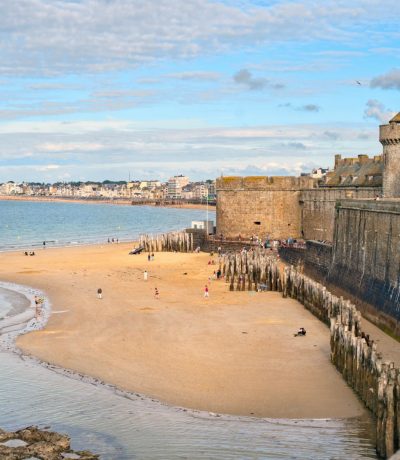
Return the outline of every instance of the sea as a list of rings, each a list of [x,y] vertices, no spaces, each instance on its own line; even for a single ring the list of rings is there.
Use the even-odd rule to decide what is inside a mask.
[[[102,243],[109,240],[130,241],[135,240],[141,233],[154,234],[190,227],[192,221],[209,219],[215,222],[215,211],[211,206],[208,214],[206,210],[148,206],[139,206],[117,205],[102,203],[19,201],[0,201],[0,251],[42,247],[44,240],[47,247]]]
[[[13,430],[32,425],[68,434],[72,439],[73,449],[90,449],[104,460],[163,459],[314,459],[318,460],[375,459],[373,418],[366,413],[363,417],[347,419],[313,419],[301,420],[243,417],[197,411],[167,405],[140,394],[125,393],[116,388],[91,378],[42,363],[34,358],[22,355],[8,345],[17,332],[2,328],[1,321],[9,321],[30,309],[30,303],[35,289],[0,282],[0,428]],[[0,251],[27,250],[41,247],[44,240],[49,247],[100,243],[112,238],[122,241],[134,240],[142,233],[153,234],[189,227],[192,220],[215,220],[215,213],[197,210],[100,204],[44,202],[0,201]],[[30,327],[25,323],[19,327]]]

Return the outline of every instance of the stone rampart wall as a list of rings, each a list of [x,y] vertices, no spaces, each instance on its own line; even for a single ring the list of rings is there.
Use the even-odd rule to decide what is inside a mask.
[[[400,319],[400,291],[399,287],[400,271],[400,200],[386,200],[382,201],[366,200],[344,200],[337,206],[334,237],[332,265],[330,271],[329,280],[349,291],[358,297],[373,305],[379,310],[380,316],[375,322],[388,327],[398,335],[398,327]]]
[[[300,268],[310,275],[315,273],[318,280],[324,280],[328,275],[331,266],[332,258],[332,245],[326,243],[315,241],[306,241],[306,248],[286,247],[279,247],[279,254],[282,260],[288,264]]]
[[[308,241],[306,249],[286,248],[279,248],[279,254],[283,261],[300,269],[315,280],[326,285],[338,295],[345,295],[352,300],[369,320],[396,336],[400,336],[399,303],[399,290],[396,285],[377,279],[371,267],[368,275],[362,273],[360,269],[349,261],[350,253],[344,260],[342,255],[335,254],[335,264],[331,263],[334,258],[332,245],[320,242]]]
[[[330,244],[320,242],[311,240],[306,242],[306,250],[305,263],[307,267],[309,272],[317,271],[321,276],[326,277],[328,274],[331,266],[332,258],[332,245]]]
[[[314,186],[314,181],[307,177],[223,177],[218,179],[216,184],[217,192],[217,234],[222,234],[228,238],[236,238],[240,235],[243,237],[248,238],[254,235],[264,238],[268,235],[275,239],[285,239],[289,237],[300,238],[302,234],[300,199],[300,189]]]
[[[369,188],[341,187],[334,188],[330,187],[320,188],[306,190],[302,190],[301,194],[302,216],[302,223],[303,237],[308,240],[333,241],[335,210],[335,205],[338,200],[349,199],[355,199],[374,198],[382,193],[382,188]]]
[[[293,266],[297,267],[305,265],[306,253],[307,253],[306,249],[301,248],[287,247],[280,247],[278,251],[280,258],[286,263]]]
[[[216,184],[218,197],[217,206],[217,234],[221,233],[228,238],[236,238],[240,235],[246,238],[256,235],[264,239],[267,235],[275,239],[299,238],[332,242],[333,238],[335,210],[335,205],[338,200],[374,198],[382,194],[382,187],[325,187],[315,188],[315,182],[308,177],[223,177],[218,179]]]

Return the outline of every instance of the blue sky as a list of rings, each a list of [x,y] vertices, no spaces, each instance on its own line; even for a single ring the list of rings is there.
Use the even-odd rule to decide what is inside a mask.
[[[214,178],[220,175],[295,175],[318,166],[331,166],[336,153],[349,156],[379,154],[378,127],[400,110],[400,9],[397,1],[356,0],[352,2],[337,0],[248,1],[160,0],[149,2],[129,0],[0,0],[0,181],[117,180],[158,178],[164,180],[174,174],[188,174],[192,180]]]

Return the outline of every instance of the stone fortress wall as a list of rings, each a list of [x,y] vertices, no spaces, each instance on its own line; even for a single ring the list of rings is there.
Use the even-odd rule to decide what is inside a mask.
[[[383,146],[383,156],[369,157],[362,155],[354,159],[335,157],[335,169],[328,174],[324,182],[303,183],[299,178],[282,178],[280,182],[274,178],[251,178],[259,187],[245,187],[247,178],[222,178],[217,181],[218,200],[217,211],[217,231],[227,236],[248,236],[256,234],[264,238],[269,234],[271,238],[285,239],[291,237],[308,239],[306,250],[285,248],[281,252],[282,258],[293,264],[301,262],[312,276],[352,296],[369,319],[400,337],[400,113],[387,124],[380,127],[380,141]],[[269,186],[274,182],[274,190]],[[255,225],[256,219],[261,224]]]
[[[400,336],[400,199],[395,199],[383,200],[346,200],[338,204],[336,212],[335,227],[335,236],[332,248],[332,259],[329,269],[328,280],[350,292],[365,302],[377,308],[378,313],[369,310],[369,316],[377,325],[384,326]]]
[[[339,200],[336,205],[335,224],[331,261],[328,277],[329,281],[351,293],[372,307],[367,313],[375,323],[389,330],[400,337],[400,113],[387,124],[380,127],[380,141],[383,147],[383,200]]]
[[[275,239],[298,238],[333,241],[335,202],[347,198],[373,198],[382,194],[382,176],[383,164],[381,155],[370,158],[366,155],[360,155],[356,158],[342,158],[336,154],[335,161],[335,169],[328,173],[322,184],[308,176],[294,177],[267,177],[263,176],[245,177],[222,177],[217,179],[217,193],[218,197],[217,214],[217,233],[222,234],[228,238],[247,237],[254,235],[264,238],[268,235]]]
[[[375,196],[381,194],[381,187],[321,187],[314,189],[301,191],[301,203],[303,238],[310,240],[332,241],[334,236],[335,205],[339,201],[350,198],[355,199],[375,198]]]
[[[301,189],[314,186],[314,181],[308,177],[256,177],[222,177],[217,180],[218,194],[217,217],[217,234],[222,234],[227,238],[249,237],[253,235],[269,235],[273,238],[279,238],[283,235],[297,237],[301,234],[301,209],[299,204]]]

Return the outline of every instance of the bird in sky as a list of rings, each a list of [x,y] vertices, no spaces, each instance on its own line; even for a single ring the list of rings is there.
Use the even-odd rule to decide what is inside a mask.
[[[356,80],[356,83],[361,86],[362,85],[360,81]]]

